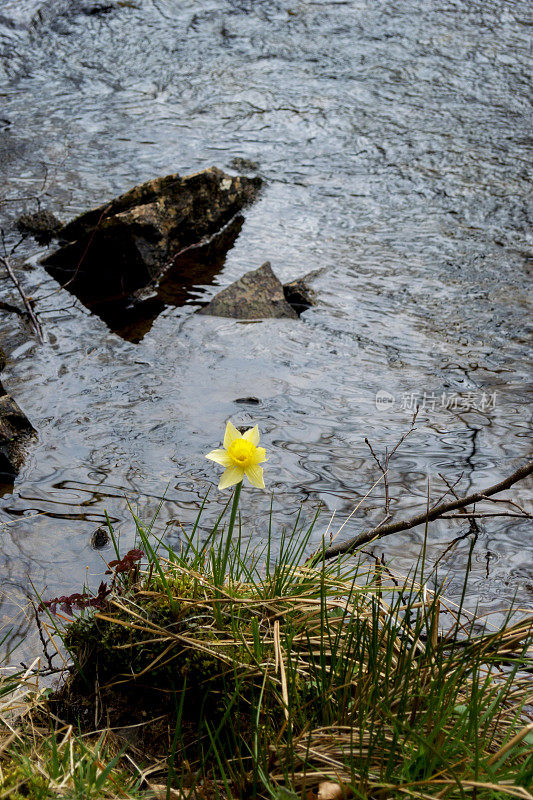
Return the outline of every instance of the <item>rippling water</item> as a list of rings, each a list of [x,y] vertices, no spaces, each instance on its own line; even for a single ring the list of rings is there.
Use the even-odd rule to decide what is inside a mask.
[[[127,2],[4,0],[0,14],[0,211],[9,244],[16,242],[13,219],[39,202],[64,219],[159,174],[192,172],[214,164],[228,170],[236,156],[256,161],[267,188],[252,209],[216,283],[223,286],[268,259],[283,281],[320,268],[314,283],[319,303],[297,322],[271,320],[251,325],[194,315],[195,303],[166,309],[140,344],[123,342],[55,283],[38,263],[44,251],[27,241],[16,251],[29,265],[19,270],[27,291],[35,297],[48,342],[37,346],[15,317],[2,312],[2,340],[11,356],[2,380],[40,433],[13,488],[0,499],[0,557],[7,598],[1,613],[8,619],[31,581],[48,596],[99,583],[104,563],[89,541],[107,511],[128,544],[132,536],[125,495],[148,517],[164,499],[158,528],[177,541],[177,519],[188,523],[217,474],[202,455],[218,443],[228,416],[237,424],[258,423],[271,456],[266,477],[274,495],[275,532],[293,522],[301,502],[307,515],[324,505],[316,541],[335,510],[335,531],[379,476],[363,438],[381,452],[408,429],[415,401],[423,402],[416,430],[391,462],[390,479],[394,510],[405,513],[426,503],[428,475],[433,499],[444,492],[441,472],[465,490],[493,483],[522,464],[532,448],[528,400],[528,207],[530,32],[529,3],[500,0],[383,0],[135,0]],[[505,518],[479,522],[470,599],[486,610],[504,608],[516,592],[523,603],[533,596],[530,524]],[[411,567],[424,531],[418,529],[382,541],[373,550],[394,558],[399,570]],[[247,533],[261,541],[270,496],[246,490],[242,505]],[[383,517],[383,488],[378,485],[341,534],[348,536]],[[468,532],[468,522],[439,522],[430,528],[430,556],[439,557],[452,537]],[[441,560],[454,594],[466,567],[469,537]],[[531,501],[531,481],[513,488],[514,499]],[[1,298],[17,300],[7,279],[0,279]],[[196,298],[207,300],[218,288],[199,285]],[[395,400],[376,408],[377,392],[388,392]],[[254,407],[234,402],[250,395],[262,401]],[[209,517],[224,501],[215,491]]]

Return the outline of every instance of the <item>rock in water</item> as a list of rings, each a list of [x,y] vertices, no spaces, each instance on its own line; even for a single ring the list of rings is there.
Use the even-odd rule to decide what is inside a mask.
[[[30,439],[36,436],[35,430],[13,399],[8,396],[0,383],[0,478],[13,478],[18,472],[24,460],[24,449]]]
[[[103,525],[93,532],[91,539],[91,546],[95,549],[99,550],[102,549],[108,545],[110,541],[110,537],[109,532]]]
[[[47,210],[43,210],[33,213],[24,213],[17,219],[16,224],[19,231],[24,234],[30,234],[41,244],[49,244],[59,233],[62,227],[62,223],[52,213]]]
[[[106,321],[107,315],[116,318],[117,311],[130,306],[135,293],[162,277],[175,255],[217,233],[239,212],[256,198],[262,181],[257,177],[230,176],[214,167],[185,177],[175,174],[153,180],[135,187],[123,195],[80,216],[62,228],[58,236],[66,243],[42,262],[54,278]]]
[[[287,318],[296,319],[298,315],[285,298],[283,286],[273,272],[268,261],[259,268],[244,275],[238,280],[220,291],[207,306],[198,313],[209,315],[242,319]]]

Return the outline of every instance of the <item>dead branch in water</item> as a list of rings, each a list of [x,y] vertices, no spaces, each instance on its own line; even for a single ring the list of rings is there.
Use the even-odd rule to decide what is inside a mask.
[[[310,558],[315,564],[322,559],[329,559],[343,554],[350,553],[362,545],[389,535],[411,529],[417,526],[437,519],[450,512],[471,505],[501,492],[533,473],[533,461],[529,461],[509,476],[498,483],[464,497],[460,497],[447,503],[441,503],[421,513],[400,521],[378,526],[346,541],[335,544],[322,551],[318,551]],[[530,517],[529,513],[524,515]]]
[[[42,329],[40,324],[34,312],[31,301],[25,293],[11,266],[5,245],[4,234],[2,230],[2,240],[4,251],[4,256],[0,255],[0,262],[5,268],[10,278],[18,291],[32,325],[38,338],[40,343],[43,344],[44,340]]]

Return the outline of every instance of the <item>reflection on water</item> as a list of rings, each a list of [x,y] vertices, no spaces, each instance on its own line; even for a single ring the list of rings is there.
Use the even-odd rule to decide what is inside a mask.
[[[195,288],[198,284],[212,284],[215,277],[223,268],[228,251],[234,245],[243,225],[244,217],[238,214],[212,236],[204,237],[201,241],[180,250],[172,259],[168,269],[150,281],[144,266],[141,275],[134,276],[133,263],[125,252],[121,254],[122,269],[117,268],[118,256],[113,263],[114,256],[107,241],[99,242],[99,250],[92,244],[83,240],[75,246],[69,246],[67,270],[60,264],[55,264],[53,259],[63,256],[63,250],[51,256],[51,261],[47,260],[47,270],[61,285],[80,299],[84,306],[104,320],[111,330],[126,340],[138,343],[151,328],[154,321],[168,306],[180,306],[196,295]],[[79,267],[89,246],[91,250],[91,263],[88,269],[80,271]],[[102,275],[96,273],[96,267],[102,270]],[[70,249],[74,249],[75,257],[70,254]],[[78,265],[72,270],[71,263]]]
[[[392,510],[405,513],[426,503],[428,475],[432,498],[445,491],[439,472],[456,481],[461,491],[493,483],[523,462],[530,450],[527,265],[529,31],[526,2],[468,0],[434,3],[418,0],[290,2],[286,0],[147,0],[103,14],[77,13],[84,4],[6,0],[0,16],[0,90],[3,96],[0,130],[1,213],[9,244],[15,241],[11,224],[22,209],[45,205],[65,220],[151,177],[177,171],[186,174],[213,164],[227,170],[237,156],[257,162],[267,185],[261,199],[246,212],[246,221],[215,282],[194,275],[183,298],[165,299],[162,314],[150,318],[139,345],[123,340],[61,288],[37,263],[44,251],[26,241],[17,251],[30,262],[21,274],[27,291],[35,298],[48,339],[44,347],[30,343],[17,318],[2,312],[2,338],[13,350],[3,381],[40,433],[14,488],[1,499],[0,549],[6,585],[28,589],[28,576],[50,595],[100,582],[104,553],[91,548],[91,536],[109,512],[126,543],[133,537],[125,496],[148,518],[163,501],[158,528],[177,542],[180,528],[171,520],[191,521],[217,475],[202,455],[217,444],[229,416],[237,424],[258,423],[271,457],[266,475],[274,496],[275,531],[293,523],[301,502],[309,516],[320,503],[324,508],[317,539],[335,510],[335,531],[380,475],[363,440],[367,436],[378,451],[393,445],[410,425],[413,394],[423,403],[416,428],[391,464]],[[268,260],[283,282],[322,268],[314,283],[320,302],[297,321],[271,320],[253,325],[194,315],[195,303],[209,299],[217,289]],[[472,600],[485,609],[502,608],[518,590],[523,601],[533,593],[527,522],[481,519],[473,566]],[[395,558],[399,569],[410,568],[424,534],[418,529],[381,542],[374,552]],[[246,531],[258,541],[263,537],[271,497],[251,490],[242,498]],[[378,484],[341,535],[350,535],[383,517],[383,486]],[[442,560],[454,593],[468,561],[468,536]],[[429,551],[437,557],[451,538],[469,529],[463,521],[432,524]],[[511,493],[520,503],[531,501],[531,483],[524,482]],[[225,500],[214,490],[205,529]],[[393,395],[391,404],[375,406],[379,390]],[[9,283],[2,282],[2,299],[16,301]],[[251,395],[261,402],[253,405],[236,402]],[[482,396],[496,398],[487,408]]]

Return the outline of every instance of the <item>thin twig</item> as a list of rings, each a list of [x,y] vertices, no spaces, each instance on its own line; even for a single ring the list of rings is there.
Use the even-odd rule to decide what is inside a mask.
[[[417,406],[412,418],[410,429],[404,433],[390,452],[385,448],[384,463],[381,462],[374,450],[372,445],[366,436],[364,440],[367,445],[375,462],[382,473],[383,477],[385,496],[385,517],[377,527],[383,526],[390,518],[390,501],[391,503],[388,475],[389,462],[391,458],[405,440],[415,429],[415,422],[420,408]]]
[[[466,513],[465,515],[468,519],[470,523],[471,532],[475,534],[477,542],[477,536],[479,533],[479,528],[476,521],[475,505],[473,510],[470,514]],[[444,475],[443,476],[440,472],[439,475],[446,484],[449,490],[454,496],[456,499],[460,499],[455,489],[455,485],[457,484],[457,480],[455,484],[451,485]]]
[[[65,289],[76,279],[90,248],[101,223],[106,213],[112,208],[112,204],[110,202],[103,210],[97,222],[89,236],[81,257],[72,276],[63,284],[62,283],[60,289]]]
[[[483,497],[482,499],[486,499],[493,503],[503,503],[508,504],[516,508],[520,511],[525,515],[528,515],[528,512],[519,504],[515,501],[511,499],[507,498],[487,498]]]
[[[48,642],[45,638],[43,632],[40,618],[37,609],[35,605],[32,600],[33,610],[39,636],[43,648],[43,652],[48,664],[49,670],[54,671],[61,671],[53,665],[53,659],[57,656],[57,652],[52,654],[49,653],[48,648]]]
[[[8,274],[18,291],[25,307],[40,343],[44,344],[44,339],[41,326],[33,310],[31,302],[22,288],[10,264],[5,248],[5,240],[3,231],[1,232],[2,240],[5,255],[0,257],[0,263],[5,267]]]
[[[432,506],[433,508],[440,504],[450,492],[453,492],[454,496],[457,497],[457,494],[453,491],[463,476],[464,472],[461,473],[453,484],[450,484],[444,476],[440,473],[438,473],[441,478],[446,484],[448,488],[435,502]]]

